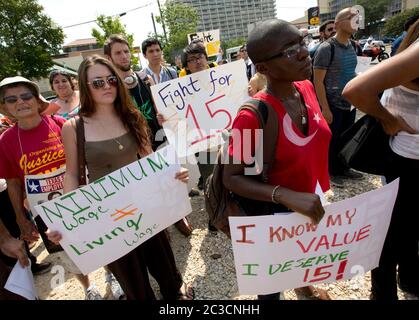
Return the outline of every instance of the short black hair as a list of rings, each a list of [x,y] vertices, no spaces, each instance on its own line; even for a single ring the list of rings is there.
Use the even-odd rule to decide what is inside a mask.
[[[186,46],[182,52],[181,57],[182,65],[185,69],[187,66],[187,60],[189,55],[194,54],[204,54],[207,60],[208,60],[208,57],[204,46],[199,42],[192,42],[187,46]]]
[[[419,19],[419,15],[415,15],[410,17],[405,21],[404,26],[404,31],[406,31],[407,32],[411,25],[412,25]]]
[[[328,20],[324,22],[320,25],[319,32],[325,32],[326,26],[333,23],[334,25],[335,21],[333,20]]]
[[[240,53],[242,51],[245,50],[247,51],[247,45],[245,44],[241,46],[239,50]]]
[[[263,21],[259,24],[249,33],[247,45],[247,51],[249,56],[251,60],[255,65],[266,60],[271,54],[272,45],[277,42],[281,40],[284,34],[291,31],[301,33],[297,28],[297,27],[286,21],[278,19],[271,19]]]
[[[162,46],[159,40],[155,38],[149,38],[142,42],[142,51],[145,56],[147,49],[147,48],[153,45],[158,45],[162,51]]]

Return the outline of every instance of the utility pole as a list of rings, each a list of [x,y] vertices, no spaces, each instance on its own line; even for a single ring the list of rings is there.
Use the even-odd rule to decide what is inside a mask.
[[[157,34],[155,22],[154,15],[152,12],[151,15],[154,31],[156,39],[157,38]]]
[[[157,0],[158,5],[160,14],[161,21],[164,34],[164,35],[166,42],[167,44],[168,42],[168,40],[166,31],[165,27],[164,20],[161,9],[160,2],[161,1]]]

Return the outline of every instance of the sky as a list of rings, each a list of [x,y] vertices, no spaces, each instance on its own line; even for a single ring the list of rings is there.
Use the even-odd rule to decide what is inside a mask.
[[[66,36],[65,44],[78,39],[91,38],[91,29],[98,26],[94,22],[78,26],[70,27],[69,26],[89,21],[95,20],[97,16],[101,14],[110,15],[117,15],[124,12],[128,12],[119,19],[126,27],[128,33],[134,34],[134,45],[140,45],[141,43],[153,29],[151,14],[155,16],[159,15],[157,0],[121,0],[119,1],[110,0],[37,0],[44,8],[44,13],[51,17],[53,21],[63,28]],[[317,0],[276,0],[277,13],[277,17],[284,20],[291,21],[304,16],[304,11],[313,6],[317,6]],[[162,28],[156,23],[157,31],[162,33]],[[166,0],[159,0],[162,5]]]

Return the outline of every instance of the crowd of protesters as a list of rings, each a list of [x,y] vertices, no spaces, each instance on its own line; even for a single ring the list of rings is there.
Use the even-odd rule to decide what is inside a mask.
[[[332,188],[343,188],[347,179],[361,179],[363,175],[342,164],[338,154],[342,147],[341,135],[354,124],[356,108],[377,118],[390,138],[390,146],[397,159],[394,171],[385,177],[386,183],[400,177],[400,187],[378,268],[372,270],[371,300],[398,300],[396,287],[419,296],[419,279],[418,234],[415,230],[419,215],[412,211],[419,171],[419,20],[411,18],[395,55],[360,75],[356,74],[357,48],[351,40],[359,25],[359,14],[350,7],[340,11],[333,20],[326,21],[320,26],[321,42],[309,48],[302,32],[290,23],[276,19],[263,21],[250,33],[246,44],[240,47],[237,58],[244,60],[249,96],[270,106],[268,117],[277,117],[280,123],[289,119],[296,136],[313,138],[303,145],[280,133],[266,183],[255,180],[244,175],[246,159],[242,157],[243,142],[234,133],[260,129],[259,120],[253,112],[241,109],[232,123],[233,133],[228,142],[228,156],[243,165],[225,165],[223,180],[225,187],[240,197],[272,203],[277,212],[296,212],[308,217],[315,225],[320,222],[325,212],[319,196],[315,192],[317,185],[325,192]],[[50,263],[38,263],[29,248],[41,237],[50,254],[60,254],[66,270],[74,274],[84,289],[86,300],[98,300],[104,298],[59,246],[62,236],[57,230],[48,230],[40,217],[34,217],[25,192],[25,176],[46,174],[65,167],[64,194],[81,186],[77,139],[81,129],[84,134],[84,157],[90,183],[151,153],[168,143],[164,136],[157,138],[166,119],[157,111],[152,98],[151,86],[216,67],[225,63],[222,49],[214,62],[210,60],[202,41],[191,42],[176,59],[176,67],[170,67],[164,61],[162,44],[156,39],[146,39],[141,50],[149,65],[139,73],[132,70],[130,45],[121,35],[112,35],[104,43],[104,57],[95,55],[87,58],[80,64],[77,80],[63,70],[52,70],[48,81],[57,98],[48,102],[42,97],[37,83],[17,75],[0,81],[0,263],[0,299],[23,299],[3,288],[9,274],[17,260],[23,266],[30,265],[34,276],[47,272],[52,268]],[[149,274],[155,279],[165,300],[194,300],[194,289],[184,282],[178,269],[167,232],[162,231],[124,256],[105,266],[109,295],[116,299],[155,300],[155,295],[150,285]],[[197,186],[190,190],[189,196],[199,195],[214,167],[212,160],[218,148],[196,153],[200,176]],[[325,290],[309,286],[294,289],[313,299],[330,300]],[[174,225],[186,238],[192,234],[193,227],[185,217]],[[174,178],[186,183],[189,178],[188,169],[182,169]],[[257,296],[263,300],[279,300],[279,293]],[[217,232],[216,228],[208,223],[209,232]]]

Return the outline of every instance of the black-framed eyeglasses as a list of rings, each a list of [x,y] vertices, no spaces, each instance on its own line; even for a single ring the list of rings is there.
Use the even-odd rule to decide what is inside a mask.
[[[34,97],[33,93],[29,92],[25,93],[24,93],[18,96],[14,95],[15,96],[8,96],[3,98],[4,103],[11,104],[15,104],[18,100],[19,98],[24,101],[28,101],[32,99]]]
[[[332,27],[327,29],[326,30],[326,31],[331,32],[335,30],[336,29]]]
[[[196,63],[200,60],[201,60],[206,56],[203,54],[198,55],[200,56],[192,56],[187,59],[187,63]]]
[[[268,58],[263,60],[263,61],[267,61],[278,58],[283,57],[285,57],[289,59],[293,57],[294,57],[300,53],[302,48],[307,48],[307,45],[304,40],[301,42],[291,46],[279,53]]]
[[[111,86],[116,87],[118,83],[118,79],[116,76],[112,75],[106,78],[106,80],[98,78],[93,79],[90,83],[89,81],[88,84],[91,84],[93,88],[98,89],[102,88],[106,85],[104,84],[107,83]]]

